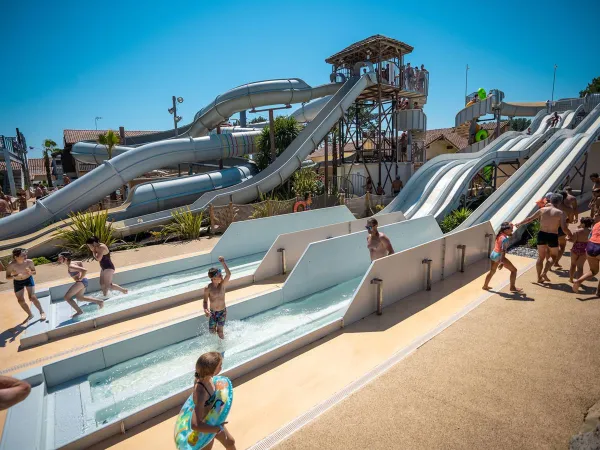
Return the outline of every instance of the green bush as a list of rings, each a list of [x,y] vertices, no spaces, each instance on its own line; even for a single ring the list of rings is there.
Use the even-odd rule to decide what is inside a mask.
[[[33,257],[32,260],[35,266],[47,264],[51,263],[52,262],[48,259],[44,257]]]
[[[292,190],[295,196],[304,198],[305,193],[310,193],[316,196],[319,192],[319,184],[318,175],[313,169],[307,168],[303,168],[305,169],[300,169],[295,172],[292,177]]]
[[[110,247],[115,241],[112,230],[112,222],[107,221],[107,211],[99,211],[95,213],[80,213],[80,212],[68,214],[72,222],[61,229],[57,230],[56,234],[63,242],[60,247],[70,250],[74,255],[85,256],[91,256],[91,252],[86,244],[87,239],[92,236],[96,236],[103,243]]]
[[[455,229],[461,224],[472,214],[472,210],[467,208],[460,208],[453,211],[444,217],[440,224],[440,228],[442,229],[443,233],[447,233]]]
[[[529,237],[527,240],[527,246],[531,248],[536,248],[537,246],[537,236],[540,229],[540,222],[537,220],[528,225],[526,232]]]
[[[182,209],[174,210],[171,214],[173,219],[172,222],[163,226],[160,232],[161,237],[169,238],[174,236],[184,240],[190,240],[197,239],[200,237],[203,218],[203,213],[195,214],[187,207],[186,209],[180,208]]]
[[[260,202],[252,205],[253,209],[253,214],[251,215],[251,219],[255,219],[260,218],[269,217],[281,214],[287,206],[286,203],[279,201],[279,199],[274,193],[269,197],[264,194],[260,194]]]

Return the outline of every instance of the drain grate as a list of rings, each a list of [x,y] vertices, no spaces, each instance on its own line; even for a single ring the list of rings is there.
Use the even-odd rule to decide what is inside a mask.
[[[417,339],[385,361],[326,400],[308,411],[249,448],[248,450],[265,450],[270,449],[287,438],[294,433],[370,382],[377,378],[452,324],[467,314],[489,298],[493,296],[496,292],[486,292],[464,308],[429,332]],[[523,274],[535,265],[535,260],[519,271],[518,276]],[[506,281],[499,286],[498,291],[507,286],[510,282]]]

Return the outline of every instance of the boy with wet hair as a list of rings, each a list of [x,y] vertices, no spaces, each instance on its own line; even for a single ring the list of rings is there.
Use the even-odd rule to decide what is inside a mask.
[[[205,315],[209,318],[209,332],[218,334],[219,338],[224,339],[224,328],[227,312],[225,300],[226,287],[231,277],[231,273],[225,261],[224,257],[220,256],[219,261],[222,265],[226,275],[223,278],[221,269],[213,268],[209,269],[208,276],[211,281],[207,286],[204,291],[203,307]]]

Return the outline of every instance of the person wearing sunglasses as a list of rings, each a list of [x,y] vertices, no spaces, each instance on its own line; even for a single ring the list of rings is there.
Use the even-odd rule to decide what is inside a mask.
[[[209,269],[208,274],[211,281],[207,286],[204,291],[203,307],[205,315],[209,318],[209,332],[218,334],[219,338],[224,339],[224,329],[227,313],[226,305],[225,301],[226,287],[231,277],[231,273],[225,261],[224,257],[220,256],[219,261],[222,265],[226,275],[223,277],[221,269],[215,268]]]
[[[371,217],[367,222],[366,228],[368,232],[367,243],[367,247],[370,253],[371,261],[393,254],[394,252],[390,239],[385,234],[378,231],[378,223],[375,218]]]

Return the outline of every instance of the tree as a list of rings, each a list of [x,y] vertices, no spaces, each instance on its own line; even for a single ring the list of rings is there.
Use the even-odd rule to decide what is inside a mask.
[[[50,154],[56,151],[56,146],[57,146],[56,142],[50,139],[45,139],[43,143],[44,150],[43,151],[43,155],[45,170],[46,171],[47,183],[49,188],[53,187],[51,170],[50,165]]]
[[[280,116],[274,119],[275,150],[278,157],[300,133],[301,127],[294,118]],[[257,139],[257,151],[255,160],[259,170],[264,170],[271,162],[270,130],[268,126],[263,128],[261,133]]]
[[[115,134],[113,130],[109,130],[104,134],[99,134],[97,142],[100,144],[105,146],[108,154],[108,159],[111,159],[114,146],[120,143],[120,139],[119,135]]]
[[[531,124],[531,120],[530,119],[522,118],[517,118],[515,119],[510,119],[509,124],[510,129],[514,131],[524,131],[528,129]]]
[[[319,194],[319,189],[318,176],[316,172],[310,168],[303,168],[305,169],[300,169],[295,172],[292,177],[292,189],[294,193],[297,197],[303,197],[306,193],[310,193],[314,195]]]
[[[112,157],[113,147],[119,143],[120,143],[120,139],[119,135],[115,134],[114,131],[109,129],[105,134],[99,134],[97,142],[100,144],[105,146],[107,151],[109,161]],[[116,192],[112,192],[110,196],[111,200],[116,200],[117,196]],[[125,187],[120,188],[123,190],[123,196],[124,198]]]
[[[596,93],[600,93],[600,77],[596,77],[587,85],[586,89],[583,90],[579,92],[580,98],[584,97],[588,94]]]
[[[249,123],[252,124],[263,122],[265,122],[268,120],[262,116],[259,115],[259,116],[252,119]]]

